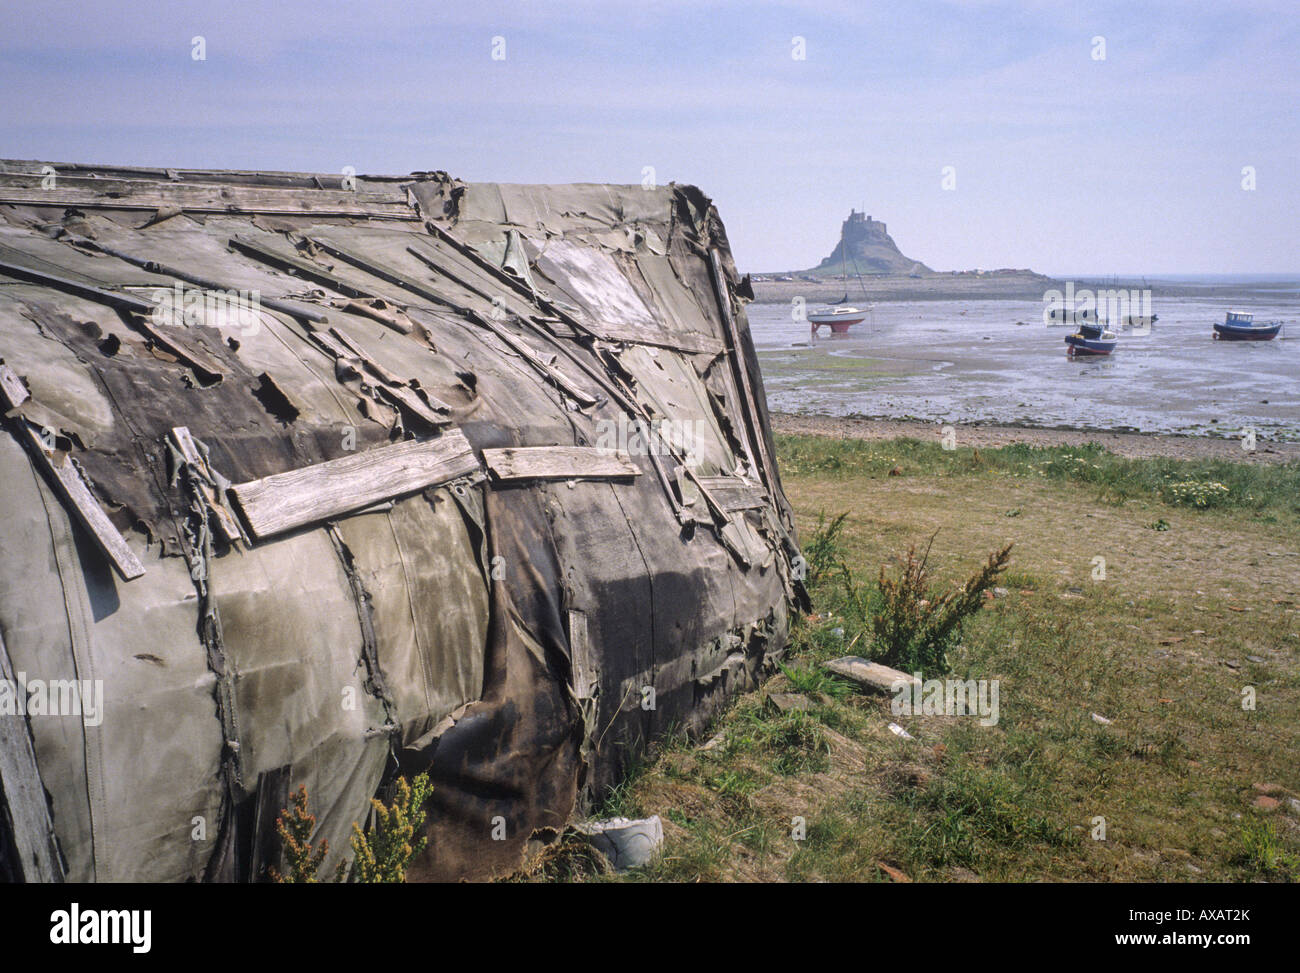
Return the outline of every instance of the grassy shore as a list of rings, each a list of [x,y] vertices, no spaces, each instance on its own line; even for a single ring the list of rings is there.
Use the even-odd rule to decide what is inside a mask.
[[[656,865],[621,876],[627,880],[1240,881],[1300,879],[1300,462],[1245,465],[1216,459],[1124,458],[1092,446],[956,448],[910,439],[874,441],[783,434],[777,443],[783,479],[817,572],[809,581],[816,613],[796,623],[787,662],[759,691],[738,699],[701,741],[673,738],[599,810],[602,815],[661,815],[666,847]],[[990,551],[1014,542],[1010,567],[948,655],[951,677],[1000,682],[999,719],[990,727],[969,716],[895,716],[888,696],[869,696],[821,668],[829,658],[879,653],[861,604],[868,604],[882,564],[895,576],[899,554],[934,535],[929,561],[940,593],[978,570]],[[533,878],[610,878],[577,842],[566,841],[538,863]],[[799,693],[812,708],[781,711],[769,696]],[[889,731],[900,723],[912,740]]]

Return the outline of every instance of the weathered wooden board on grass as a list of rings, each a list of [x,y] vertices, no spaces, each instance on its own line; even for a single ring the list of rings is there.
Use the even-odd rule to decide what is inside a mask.
[[[855,656],[848,656],[826,662],[824,666],[829,672],[847,679],[868,690],[884,694],[894,694],[903,686],[919,685],[920,681],[916,677],[877,663]]]
[[[360,510],[377,502],[408,494],[481,470],[468,441],[458,429],[449,429],[436,439],[396,443],[233,486],[231,491],[254,537],[260,540],[303,526]]]
[[[639,476],[641,471],[625,456],[608,450],[589,447],[546,446],[542,447],[515,447],[483,450],[484,463],[497,481],[571,479],[619,479]]]

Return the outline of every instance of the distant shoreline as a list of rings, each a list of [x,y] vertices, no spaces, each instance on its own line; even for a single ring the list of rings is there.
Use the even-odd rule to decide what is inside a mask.
[[[1166,457],[1180,459],[1213,459],[1243,463],[1281,463],[1300,459],[1300,443],[1260,440],[1253,452],[1244,450],[1237,438],[1026,426],[1007,424],[953,424],[957,446],[992,448],[1018,443],[1040,446],[1080,446],[1094,441],[1117,455],[1130,458]],[[928,441],[938,441],[943,424],[926,421],[771,412],[773,432],[875,441],[907,437]]]
[[[796,297],[802,297],[811,304],[839,300],[847,291],[849,302],[876,301],[979,299],[1020,299],[1041,301],[1045,291],[1065,285],[1051,278],[1028,271],[992,272],[981,276],[971,273],[926,275],[914,278],[907,276],[874,276],[848,280],[828,279],[816,282],[797,279],[790,281],[757,281],[752,284],[756,303],[779,304],[788,303]]]
[[[815,282],[796,279],[789,281],[753,281],[754,304],[786,304],[800,296],[812,305],[838,300],[847,292],[849,302],[952,300],[1010,300],[1043,301],[1047,291],[1066,288],[1066,281],[1025,270],[926,274],[916,278],[899,275],[852,278],[847,281],[831,278]],[[1147,282],[1155,301],[1163,297],[1201,297],[1220,300],[1245,298],[1276,297],[1279,289],[1290,285],[1300,292],[1300,280],[1279,277],[1247,282],[1221,282],[1189,283],[1152,280]],[[1136,289],[1144,286],[1141,279],[1124,277],[1119,279],[1091,278],[1072,279],[1076,288],[1109,289]]]

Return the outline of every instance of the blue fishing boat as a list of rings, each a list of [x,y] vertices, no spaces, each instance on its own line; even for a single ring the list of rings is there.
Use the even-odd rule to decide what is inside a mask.
[[[1224,323],[1215,323],[1213,337],[1218,340],[1227,340],[1238,341],[1243,340],[1258,341],[1271,340],[1277,336],[1282,327],[1282,322],[1274,321],[1257,324],[1253,322],[1253,313],[1228,311]]]
[[[1109,355],[1117,345],[1117,335],[1113,332],[1106,330],[1098,323],[1081,323],[1076,333],[1066,336],[1067,352],[1069,357],[1100,356]]]

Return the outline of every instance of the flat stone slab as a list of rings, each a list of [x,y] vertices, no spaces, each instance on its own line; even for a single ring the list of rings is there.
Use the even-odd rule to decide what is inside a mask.
[[[915,677],[883,665],[855,656],[847,656],[827,662],[824,667],[831,673],[850,680],[865,689],[880,693],[894,695],[902,685],[919,685],[920,681]]]
[[[805,695],[796,693],[773,693],[768,696],[768,701],[778,712],[788,712],[796,710],[807,711],[815,708],[815,701]]]

